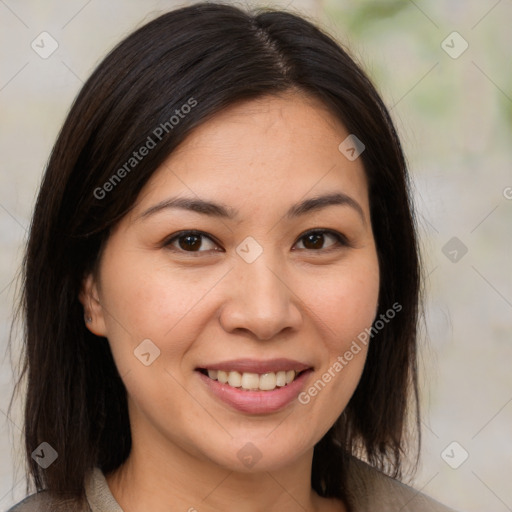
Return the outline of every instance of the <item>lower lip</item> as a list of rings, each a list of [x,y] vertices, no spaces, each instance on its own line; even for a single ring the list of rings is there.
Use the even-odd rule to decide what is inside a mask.
[[[235,388],[227,384],[223,384],[216,380],[211,379],[199,371],[197,372],[200,377],[214,395],[238,411],[253,414],[266,414],[278,411],[291,403],[298,396],[305,385],[305,382],[312,370],[306,370],[299,375],[294,381],[287,385],[270,391],[247,391],[240,388]]]

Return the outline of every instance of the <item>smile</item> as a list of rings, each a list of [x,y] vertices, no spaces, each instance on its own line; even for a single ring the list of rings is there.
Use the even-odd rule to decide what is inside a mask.
[[[277,388],[284,387],[291,383],[300,375],[301,371],[291,370],[280,370],[276,372],[269,372],[260,374],[248,372],[228,371],[212,369],[207,370],[203,369],[199,371],[211,379],[217,381],[222,384],[226,384],[234,388],[240,388],[246,391],[271,391]]]
[[[196,369],[196,373],[205,386],[207,391],[215,398],[241,412],[252,414],[267,414],[279,411],[294,402],[299,394],[303,389],[313,370],[311,365],[301,362],[283,358],[263,361],[250,359],[242,359],[213,363],[209,365],[199,365]]]

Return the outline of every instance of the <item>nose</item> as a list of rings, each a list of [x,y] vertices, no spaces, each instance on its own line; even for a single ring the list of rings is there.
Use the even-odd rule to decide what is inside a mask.
[[[275,265],[271,269],[266,258],[262,256],[249,265],[243,261],[238,262],[238,268],[231,273],[230,294],[229,300],[224,303],[220,315],[220,323],[225,331],[231,333],[249,333],[259,340],[270,340],[285,331],[298,330],[303,320],[300,305],[300,298],[295,294],[282,269]]]

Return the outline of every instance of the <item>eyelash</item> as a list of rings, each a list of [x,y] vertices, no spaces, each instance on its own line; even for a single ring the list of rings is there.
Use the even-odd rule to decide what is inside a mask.
[[[309,252],[320,252],[324,253],[344,247],[350,247],[351,245],[345,235],[333,230],[316,228],[316,229],[309,230],[300,235],[294,245],[309,235],[328,235],[334,238],[335,242],[326,248],[314,249],[302,248],[298,250],[305,250]],[[176,252],[198,256],[202,253],[209,252],[210,250],[187,251],[172,244],[181,238],[189,235],[206,238],[216,245],[221,246],[213,237],[201,231],[195,230],[188,230],[176,233],[172,235],[164,241],[163,246],[168,248]],[[223,252],[217,249],[212,250],[216,252]]]

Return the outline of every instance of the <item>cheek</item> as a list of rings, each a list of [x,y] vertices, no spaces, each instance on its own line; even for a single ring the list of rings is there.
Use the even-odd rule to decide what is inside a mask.
[[[318,319],[319,327],[323,322],[328,349],[338,354],[361,332],[372,324],[376,314],[379,291],[379,277],[377,257],[370,257],[367,262],[362,261],[332,273],[324,278],[310,281],[308,289],[304,289],[302,296],[307,298],[307,308],[313,313],[312,317]]]
[[[200,279],[185,273],[153,261],[146,263],[141,259],[137,262],[127,258],[121,260],[117,257],[115,268],[106,260],[102,274],[102,291],[109,342],[116,365],[128,391],[134,414],[153,415],[157,411],[171,411],[175,420],[184,415],[189,419],[195,416],[200,420],[200,411],[190,407],[190,397],[183,387],[184,377],[181,366],[186,362],[186,355],[192,348],[211,312],[208,298],[219,279],[218,275],[202,275]]]
[[[330,279],[318,279],[315,287],[310,283],[307,306],[316,324],[316,331],[324,332],[321,350],[316,343],[314,349],[322,353],[321,363],[317,370],[315,378],[299,397],[299,402],[307,408],[311,422],[316,422],[318,431],[326,431],[344,410],[356,388],[364,368],[369,340],[367,333],[372,324],[376,314],[379,290],[379,276],[377,258],[370,254],[367,260],[354,261],[339,272],[333,273]]]
[[[160,351],[173,360],[187,350],[190,343],[200,331],[204,308],[208,301],[208,295],[223,274],[218,272],[195,276],[151,260],[134,261],[130,258],[117,259],[115,269],[107,259],[102,269],[102,301],[109,340],[116,362],[124,366],[132,366],[137,360],[133,358],[134,352],[142,341],[148,339],[152,341]]]

